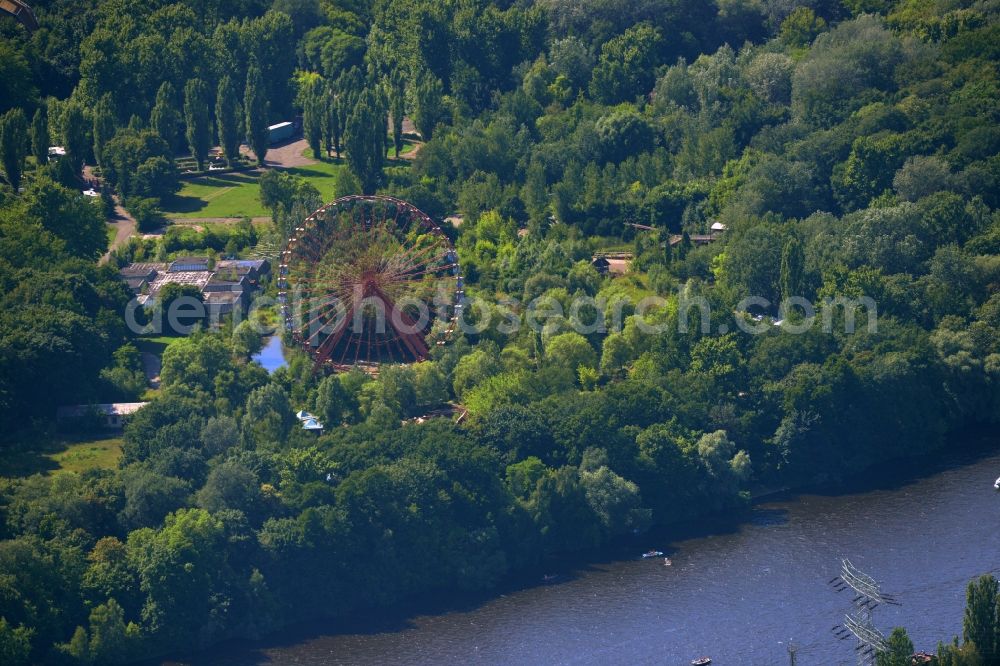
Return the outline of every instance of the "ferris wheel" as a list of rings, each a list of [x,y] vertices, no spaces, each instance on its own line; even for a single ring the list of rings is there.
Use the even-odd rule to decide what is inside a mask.
[[[331,366],[336,369],[392,363],[411,363],[427,359],[430,345],[444,344],[454,331],[463,298],[463,279],[456,252],[448,237],[430,217],[406,201],[384,196],[347,196],[320,208],[294,229],[281,255],[278,278],[279,300],[286,327],[296,344],[311,354],[317,366]]]

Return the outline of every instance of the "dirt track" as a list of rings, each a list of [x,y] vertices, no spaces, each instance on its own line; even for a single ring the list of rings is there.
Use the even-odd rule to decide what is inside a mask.
[[[309,148],[305,138],[270,148],[266,156],[265,165],[269,167],[290,168],[307,166],[318,163],[315,159],[304,157],[303,152]],[[247,145],[242,145],[241,151],[244,155],[253,156],[252,152]]]
[[[107,253],[102,257],[101,262],[107,262],[110,258],[110,252],[127,244],[129,238],[136,232],[137,226],[137,222],[121,205],[119,199],[115,197],[116,202],[114,216],[106,223],[116,229],[116,234]]]

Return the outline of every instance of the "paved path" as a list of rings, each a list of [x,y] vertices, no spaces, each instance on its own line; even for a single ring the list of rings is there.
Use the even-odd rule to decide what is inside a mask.
[[[209,217],[197,218],[175,217],[171,219],[172,224],[184,226],[200,226],[206,224],[236,224],[244,218],[239,217]],[[252,224],[263,224],[271,222],[271,216],[251,217]]]
[[[152,388],[159,388],[160,384],[161,361],[160,357],[155,354],[148,352],[142,352],[141,356],[146,376],[149,383]]]
[[[121,205],[119,196],[114,196],[115,208],[113,216],[106,220],[108,226],[115,228],[116,233],[107,252],[102,256],[100,263],[106,263],[110,258],[111,252],[127,244],[128,240],[137,230],[137,222]],[[99,177],[95,176],[92,165],[84,165],[83,174],[86,184],[95,189],[103,189],[104,185]]]
[[[127,244],[130,237],[136,232],[137,226],[136,220],[118,203],[116,198],[116,203],[114,217],[107,221],[108,226],[115,228],[116,233],[107,253],[101,257],[101,263],[105,263],[110,260],[111,252]]]
[[[414,144],[414,148],[410,151],[400,155],[400,159],[407,160],[411,160],[415,158],[424,144],[422,137],[416,128],[412,120],[408,117],[404,117],[402,127],[403,137]]]
[[[107,253],[101,258],[101,263],[106,263],[110,258],[112,251],[126,245],[129,239],[137,230],[137,223],[134,217],[125,210],[121,205],[119,197],[115,196],[115,208],[113,216],[107,220],[107,225],[116,230],[115,236],[111,243]]]

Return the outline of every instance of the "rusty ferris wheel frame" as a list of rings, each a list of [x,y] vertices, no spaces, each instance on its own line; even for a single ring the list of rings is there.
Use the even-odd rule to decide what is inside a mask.
[[[348,196],[337,199],[314,212],[293,230],[281,255],[278,271],[279,302],[286,327],[296,345],[312,355],[315,368],[327,367],[342,371],[354,367],[373,368],[383,363],[413,363],[427,359],[431,345],[444,345],[455,330],[464,292],[462,275],[455,248],[439,226],[427,215],[408,202],[385,196]],[[428,339],[435,321],[443,322],[432,341]]]

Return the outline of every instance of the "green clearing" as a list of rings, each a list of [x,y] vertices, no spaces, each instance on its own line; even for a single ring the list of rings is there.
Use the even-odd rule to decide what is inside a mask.
[[[140,352],[148,352],[161,357],[167,347],[173,342],[181,338],[166,336],[149,337],[135,338],[134,343]]]
[[[111,437],[106,434],[69,436],[29,448],[7,450],[0,453],[0,476],[8,478],[21,478],[36,474],[56,475],[70,473],[80,473],[93,469],[112,469],[116,467],[121,455],[122,441],[121,437]]]
[[[112,469],[116,467],[121,456],[122,438],[109,438],[107,439],[98,439],[70,444],[61,452],[50,454],[47,457],[55,462],[60,467],[52,473],[80,473],[92,469]]]
[[[413,151],[417,144],[414,142],[404,139],[404,143],[400,153],[401,156],[409,153]],[[389,137],[387,145],[387,158],[394,158],[395,154],[394,145],[391,137]]]
[[[259,171],[249,171],[204,176],[183,181],[181,189],[178,193],[164,202],[163,211],[168,218],[182,220],[186,218],[214,218],[267,217],[270,213],[260,204],[258,183]],[[312,165],[283,169],[288,173],[302,178],[314,185],[325,202],[333,199],[335,177],[344,160],[325,159]],[[417,143],[406,140],[401,155],[413,152]],[[388,144],[387,157],[391,159],[394,154],[390,138]],[[307,148],[301,153],[305,157],[314,159],[312,150]]]
[[[269,216],[269,212],[260,203],[259,196],[258,173],[255,171],[206,176],[184,181],[180,191],[164,203],[163,210],[168,218],[228,218]],[[333,160],[319,162],[308,166],[285,169],[286,172],[304,179],[316,187],[325,201],[333,198],[335,177],[341,165]]]

